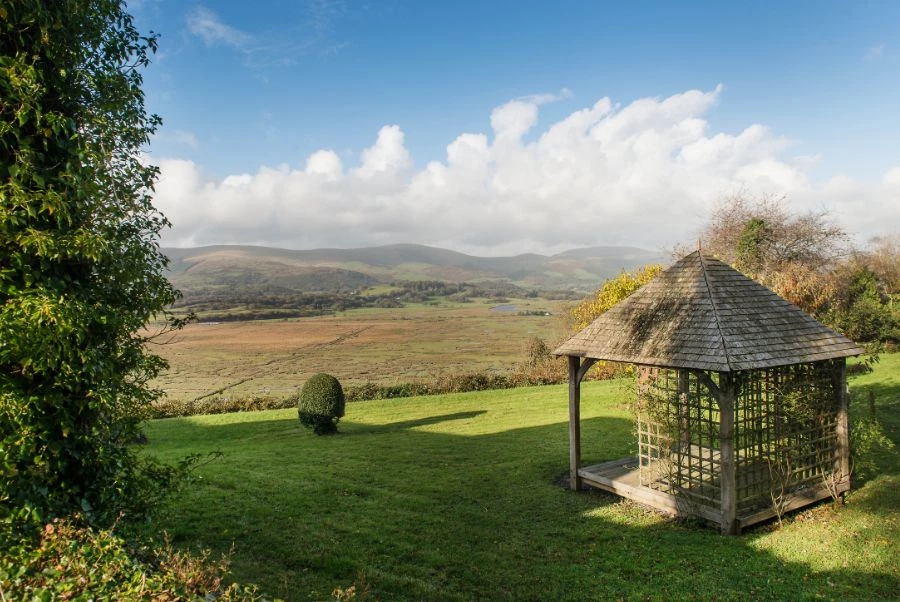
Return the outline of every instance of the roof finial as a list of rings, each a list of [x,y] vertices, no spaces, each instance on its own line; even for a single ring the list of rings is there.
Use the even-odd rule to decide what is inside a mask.
[[[700,238],[698,238],[697,243],[697,250],[699,254],[702,250],[702,239]]]

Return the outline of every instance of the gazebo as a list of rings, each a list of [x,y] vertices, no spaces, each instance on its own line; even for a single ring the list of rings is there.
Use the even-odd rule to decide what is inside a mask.
[[[694,251],[562,344],[553,354],[568,357],[569,393],[570,486],[577,491],[585,483],[677,515],[698,517],[720,525],[722,533],[737,534],[742,528],[829,497],[837,498],[850,488],[848,413],[846,358],[864,352],[858,345],[812,318],[789,302],[720,261]],[[597,359],[635,364],[637,385],[635,399],[637,456],[586,466],[581,465],[580,382]]]

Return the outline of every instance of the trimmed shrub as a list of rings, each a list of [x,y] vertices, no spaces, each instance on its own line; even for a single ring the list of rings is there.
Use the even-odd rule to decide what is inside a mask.
[[[338,420],[344,416],[345,398],[341,385],[335,377],[324,373],[318,373],[307,380],[300,392],[298,399],[298,408],[299,420],[305,427],[310,428],[318,435],[336,433]]]

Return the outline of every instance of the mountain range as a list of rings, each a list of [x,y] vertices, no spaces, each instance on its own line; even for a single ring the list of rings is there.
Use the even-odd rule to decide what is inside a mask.
[[[587,292],[596,289],[603,281],[624,269],[629,270],[648,263],[667,263],[670,257],[668,253],[625,246],[601,246],[575,249],[553,255],[525,254],[507,257],[479,257],[445,249],[413,244],[396,244],[366,248],[297,250],[252,246],[211,246],[192,248],[164,248],[163,253],[170,259],[169,278],[188,297],[192,291],[234,287],[246,290],[290,290],[298,292],[336,292],[356,290],[377,284],[401,281],[430,280],[473,283],[503,280],[527,289],[560,289]]]

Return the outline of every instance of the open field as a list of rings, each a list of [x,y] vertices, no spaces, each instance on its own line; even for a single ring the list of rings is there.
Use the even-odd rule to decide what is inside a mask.
[[[552,341],[562,337],[563,328],[559,314],[563,303],[538,299],[512,300],[515,311],[497,311],[496,305],[483,302],[411,306],[395,309],[365,309],[348,311],[333,317],[194,324],[164,340],[166,344],[152,346],[151,350],[169,361],[171,369],[155,383],[173,400],[188,400],[217,395],[237,396],[260,395],[284,396],[293,393],[311,374],[324,371],[336,375],[346,386],[371,381],[382,384],[431,379],[439,373],[472,372],[506,373],[524,358],[526,343],[531,336],[538,336]],[[521,316],[517,311],[550,310],[553,316]]]
[[[566,388],[552,386],[349,404],[339,436],[316,437],[299,426],[293,409],[162,420],[148,424],[149,451],[171,462],[190,453],[224,452],[222,457],[205,464],[162,521],[177,545],[206,547],[225,553],[234,545],[234,577],[289,600],[328,600],[334,588],[353,585],[381,600],[634,600],[896,600],[900,591],[900,455],[897,448],[879,451],[871,459],[875,465],[866,482],[858,480],[846,506],[834,510],[826,503],[790,517],[781,529],[766,524],[738,537],[721,537],[715,529],[672,520],[608,494],[568,491],[557,484],[567,470],[568,452]],[[587,463],[633,454],[632,424],[622,404],[627,381],[586,382],[582,404],[584,459]],[[900,436],[900,354],[884,356],[873,374],[851,377],[853,415],[868,414],[871,392],[876,415],[895,444]]]

